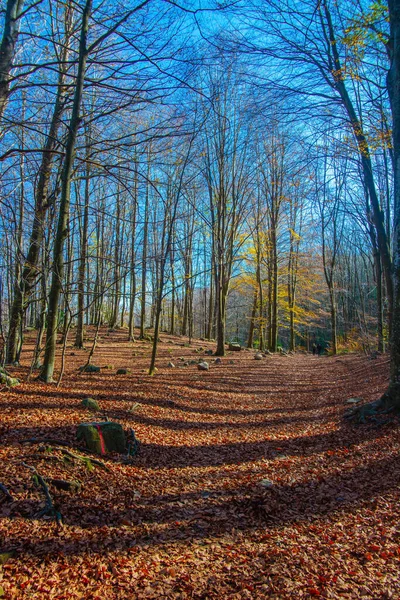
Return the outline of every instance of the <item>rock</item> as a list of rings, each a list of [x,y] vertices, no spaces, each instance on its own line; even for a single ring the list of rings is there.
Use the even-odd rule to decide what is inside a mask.
[[[263,359],[263,355],[261,353],[257,353],[256,355],[255,353],[254,359],[259,361]]]
[[[360,398],[350,398],[344,402],[347,404],[356,404],[362,401],[362,399]]]
[[[170,361],[168,364],[168,367],[171,368],[175,368],[175,367],[174,363]]]
[[[79,367],[79,371],[89,373],[95,373],[100,372],[100,367],[94,365],[88,364],[90,365],[86,365]]]
[[[205,355],[212,356],[213,354],[213,350],[211,349],[207,349],[209,350],[205,350]]]
[[[195,365],[199,363],[195,360],[190,360],[188,364],[191,365]]]
[[[117,370],[116,374],[119,375],[124,375],[128,374],[128,370],[124,368],[121,368]]]
[[[14,378],[9,375],[6,370],[0,367],[0,382],[2,385],[6,385],[8,387],[13,387],[17,386],[20,382],[17,378]]]
[[[0,565],[2,565],[6,564],[6,562],[15,556],[15,552],[14,550],[10,550],[12,551],[4,552],[0,553]]]
[[[231,365],[235,364],[235,361],[231,360],[229,361]]]
[[[190,366],[189,365],[189,364],[186,360],[182,365],[184,367]]]
[[[228,347],[229,351],[241,351],[241,345],[238,343],[230,343]]]
[[[222,362],[221,358],[219,357],[215,359],[214,362],[216,364],[221,364]]]
[[[203,361],[205,362],[202,362],[198,363],[198,370],[204,371],[208,371],[209,370],[209,366],[207,362]]]
[[[82,400],[82,406],[90,410],[95,411],[99,411],[100,409],[100,407],[96,400],[92,399],[94,398],[87,397]]]
[[[261,481],[260,479],[259,485],[260,485],[265,488],[272,488],[274,484],[273,483],[273,482],[267,479],[262,479]]]
[[[79,442],[83,442],[90,451],[97,454],[104,454],[110,452],[126,453],[126,448],[125,435],[122,426],[118,423],[109,421],[107,422],[102,422],[84,423],[79,425],[77,429],[77,438]]]

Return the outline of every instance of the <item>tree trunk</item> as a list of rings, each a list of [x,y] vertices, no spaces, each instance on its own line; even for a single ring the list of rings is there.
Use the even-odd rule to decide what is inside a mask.
[[[81,239],[81,248],[78,272],[78,310],[77,325],[75,341],[75,346],[78,348],[83,348],[84,344],[84,315],[85,293],[85,278],[87,257],[88,235],[89,213],[90,191],[90,166],[87,160],[86,165],[85,190],[84,195],[85,200]],[[86,144],[89,149],[89,140],[87,136]]]
[[[255,321],[257,312],[258,296],[257,290],[254,291],[252,310],[250,321],[248,337],[247,344],[247,348],[252,348],[253,346],[253,342],[255,325]]]
[[[331,334],[332,354],[337,355],[337,321],[336,310],[335,291],[333,281],[329,287],[330,308],[331,318]]]
[[[0,118],[2,117],[7,103],[10,91],[10,73],[12,69],[15,53],[15,49],[20,27],[20,16],[23,10],[24,0],[8,0],[6,4],[3,34],[0,47]]]
[[[394,269],[394,298],[390,353],[391,357],[391,379],[388,394],[391,404],[400,409],[400,6],[398,0],[389,0],[390,34],[390,40],[389,45],[391,62],[388,77],[388,87],[392,113],[393,125],[394,182],[394,218],[393,241]]]
[[[76,139],[80,121],[79,116],[82,98],[87,58],[87,39],[92,0],[86,0],[82,16],[82,22],[79,49],[78,69],[71,117],[68,132],[63,169],[61,179],[61,193],[58,223],[53,256],[53,270],[48,309],[48,321],[46,335],[46,347],[43,368],[41,372],[41,378],[46,382],[52,381],[54,370],[58,315],[58,307],[63,277],[63,253],[64,243],[68,233],[70,206],[70,194],[71,180],[75,151]]]
[[[384,214],[381,209],[379,199],[376,191],[368,141],[364,133],[362,123],[358,117],[352,101],[348,93],[346,86],[334,31],[331,15],[325,0],[323,5],[328,26],[330,44],[334,66],[334,82],[333,87],[338,91],[347,114],[357,143],[362,169],[363,180],[365,187],[368,191],[373,215],[374,225],[376,229],[378,245],[381,257],[381,261],[385,277],[388,305],[388,311],[389,331],[391,327],[394,297],[392,263],[390,254],[389,245],[385,224]],[[393,8],[397,3],[397,1],[392,0]],[[393,112],[393,102],[392,104],[392,114]]]
[[[145,202],[144,213],[143,247],[142,252],[142,263],[141,286],[141,302],[140,325],[140,339],[143,339],[145,335],[146,304],[146,286],[147,264],[147,255],[148,233],[148,220],[149,198],[150,157],[150,149],[148,155],[148,161],[147,178]]]

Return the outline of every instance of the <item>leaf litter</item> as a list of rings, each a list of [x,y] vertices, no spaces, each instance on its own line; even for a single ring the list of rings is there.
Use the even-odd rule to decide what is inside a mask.
[[[372,362],[363,356],[313,357],[308,355],[274,356],[255,362],[253,352],[233,353],[201,373],[195,364],[171,371],[168,362],[190,361],[198,347],[212,348],[211,344],[194,341],[191,347],[183,347],[181,339],[165,335],[160,345],[157,376],[146,376],[150,343],[126,343],[126,331],[103,332],[96,353],[96,364],[114,366],[94,374],[78,372],[86,357],[83,349],[71,356],[60,388],[33,381],[0,393],[0,480],[13,499],[0,491],[0,566],[0,597],[11,600],[37,599],[210,598],[400,598],[399,565],[400,558],[399,505],[400,464],[398,459],[399,429],[396,416],[382,425],[372,420],[361,426],[343,419],[350,398],[360,398],[360,404],[378,398],[388,383],[388,360],[383,356]],[[63,453],[66,447],[80,455],[75,436],[76,425],[94,418],[80,403],[88,395],[100,404],[100,416],[120,422],[126,429],[133,428],[141,443],[139,455],[129,459],[115,454],[101,457],[107,471],[86,460],[76,460]],[[31,466],[48,482],[54,503],[62,515],[62,525],[49,515],[39,516],[45,505],[42,490],[34,485]],[[27,343],[20,368],[12,368],[12,375],[26,381],[32,349]],[[52,487],[52,479],[77,483],[70,491]],[[114,376],[119,368],[127,368],[127,374]]]

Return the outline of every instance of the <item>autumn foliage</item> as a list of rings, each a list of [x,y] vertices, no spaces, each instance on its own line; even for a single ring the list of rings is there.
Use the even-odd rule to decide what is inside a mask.
[[[200,340],[184,346],[184,339],[162,335],[156,376],[147,376],[151,342],[126,342],[126,330],[110,333],[103,329],[94,358],[100,373],[79,372],[87,352],[70,348],[65,376],[59,389],[27,378],[32,345],[26,344],[21,367],[10,370],[24,383],[0,393],[0,481],[13,498],[0,491],[0,595],[8,600],[40,599],[207,598],[398,598],[400,594],[399,572],[400,546],[398,533],[400,468],[398,459],[399,435],[397,418],[386,415],[360,426],[343,418],[352,397],[362,403],[378,398],[387,385],[388,363],[384,355],[372,361],[365,356],[323,357],[301,354],[267,356],[256,362],[253,351],[232,352],[217,363],[208,355],[209,372],[199,372],[195,363],[210,346]],[[93,420],[93,415],[81,402],[90,395],[101,407],[96,419],[105,417],[135,431],[141,451],[133,457],[115,454],[95,457],[78,448],[75,433],[77,424]],[[27,465],[34,468],[47,481],[55,506],[62,516],[63,526],[50,516],[38,517],[45,500]],[[81,485],[69,491],[57,489],[52,480],[76,481]],[[67,452],[88,457],[87,461],[72,459]],[[89,460],[99,458],[106,470]],[[125,368],[126,374],[117,375],[116,370]]]

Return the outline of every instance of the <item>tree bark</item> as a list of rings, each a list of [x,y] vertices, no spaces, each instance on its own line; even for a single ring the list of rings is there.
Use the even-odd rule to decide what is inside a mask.
[[[392,113],[393,127],[394,182],[394,217],[393,240],[394,272],[394,298],[390,353],[391,359],[390,385],[387,394],[392,405],[400,409],[400,4],[398,0],[389,0],[390,36],[389,45],[391,62],[387,81]]]
[[[82,16],[82,21],[79,48],[78,70],[73,104],[66,145],[65,156],[61,180],[61,193],[58,223],[53,256],[53,269],[51,287],[49,296],[48,317],[48,323],[46,333],[46,347],[43,367],[40,377],[46,382],[52,381],[54,370],[58,315],[58,306],[62,286],[64,266],[63,261],[63,250],[68,231],[70,207],[70,194],[71,180],[75,151],[76,139],[80,121],[79,116],[83,92],[87,58],[87,40],[89,21],[92,5],[92,0],[86,0]]]
[[[35,192],[35,206],[34,215],[28,250],[25,263],[22,270],[22,275],[15,287],[12,305],[10,313],[10,322],[7,346],[6,363],[16,362],[19,343],[19,332],[28,302],[39,275],[37,267],[44,233],[44,223],[47,211],[53,199],[49,199],[49,187],[54,156],[53,152],[58,142],[58,134],[65,106],[65,89],[64,85],[65,73],[65,68],[62,64],[58,80],[57,96],[51,122],[45,145],[43,149],[42,159],[38,175],[38,181]]]
[[[78,348],[84,348],[84,318],[85,284],[85,278],[87,257],[88,237],[89,212],[90,192],[90,166],[87,160],[86,167],[85,187],[84,196],[84,210],[81,240],[81,248],[78,272],[78,310],[77,325],[75,341],[75,346]],[[89,147],[89,140],[87,136],[87,147]]]
[[[8,0],[5,11],[5,17],[3,35],[0,46],[0,118],[2,117],[7,103],[10,91],[10,74],[13,64],[15,53],[15,49],[19,32],[20,22],[20,18],[25,0]]]

